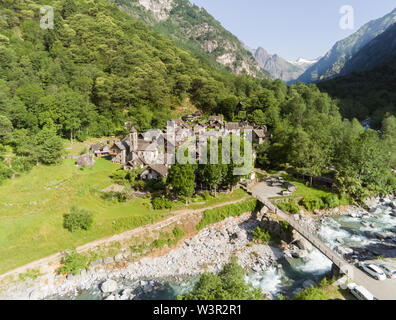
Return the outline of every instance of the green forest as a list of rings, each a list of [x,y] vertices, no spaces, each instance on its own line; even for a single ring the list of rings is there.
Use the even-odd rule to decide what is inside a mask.
[[[371,121],[370,126],[375,129],[381,129],[383,118],[390,114],[396,115],[396,93],[395,89],[396,77],[396,61],[394,60],[380,67],[370,70],[362,72],[356,72],[346,76],[340,77],[327,81],[319,83],[318,87],[329,94],[336,99],[339,99],[338,105],[342,114],[349,119],[356,118],[363,121],[370,117]]]
[[[123,134],[124,121],[132,121],[139,130],[162,127],[181,103],[189,101],[207,114],[223,114],[228,121],[248,120],[257,125],[267,126],[273,139],[259,147],[257,165],[265,169],[291,166],[299,172],[311,175],[330,175],[336,179],[339,192],[348,193],[357,198],[394,190],[396,183],[390,168],[396,168],[395,150],[396,118],[390,116],[381,121],[382,135],[372,130],[365,130],[357,120],[344,120],[335,101],[313,85],[295,84],[289,87],[282,82],[237,75],[215,68],[178,47],[175,43],[119,10],[116,5],[105,0],[72,0],[44,1],[0,0],[0,153],[4,159],[12,148],[12,170],[2,160],[0,166],[0,180],[28,170],[37,163],[55,164],[60,161],[63,149],[62,138],[82,140],[89,138]],[[55,25],[53,30],[40,29],[40,7],[45,4],[55,8]],[[236,110],[237,102],[242,102],[242,110]]]

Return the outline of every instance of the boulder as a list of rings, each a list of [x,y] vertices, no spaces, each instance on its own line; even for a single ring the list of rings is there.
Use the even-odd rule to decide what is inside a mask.
[[[123,254],[118,254],[114,257],[114,261],[117,262],[122,261],[124,258]]]
[[[122,300],[129,300],[131,299],[132,291],[131,289],[124,289],[121,294],[119,299]]]
[[[298,247],[299,248],[306,251],[311,252],[315,249],[314,248],[310,242],[303,238],[302,238],[295,242]]]
[[[102,260],[95,260],[97,261],[93,261],[90,265],[90,267],[94,267],[98,266],[102,264]]]
[[[114,262],[114,258],[112,257],[107,257],[103,259],[103,263],[105,264],[109,264]]]
[[[93,166],[95,163],[94,155],[92,154],[85,154],[81,156],[77,159],[77,166],[84,167],[86,167]]]
[[[104,293],[111,293],[116,291],[118,287],[118,285],[116,281],[114,280],[109,280],[111,279],[107,280],[103,283],[101,285],[101,291]]]
[[[320,210],[316,209],[314,211],[315,216],[316,215],[320,215],[321,214]]]

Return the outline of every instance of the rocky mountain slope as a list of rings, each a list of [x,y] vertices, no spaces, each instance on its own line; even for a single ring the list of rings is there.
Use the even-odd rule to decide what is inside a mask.
[[[382,33],[396,21],[396,9],[390,13],[381,18],[372,21],[366,24],[355,33],[348,37],[336,43],[330,51],[326,53],[326,55],[315,64],[306,70],[297,80],[307,83],[320,81],[330,79],[340,74],[346,64],[355,54],[372,40]]]
[[[382,66],[391,61],[396,59],[396,24],[391,25],[384,33],[375,38],[364,47],[346,63],[340,74],[345,75],[349,74],[353,72],[359,72],[373,69],[377,67]]]
[[[220,23],[204,9],[192,4],[187,0],[110,0],[117,4],[119,9],[143,21],[155,29],[173,40],[181,47],[191,52],[196,56],[209,62],[213,65],[221,64],[232,71],[237,74],[241,74],[245,73],[256,77],[267,78],[270,76],[261,69],[251,54],[245,49],[240,41],[232,34],[222,27]]]
[[[271,74],[274,79],[280,79],[287,82],[297,79],[306,69],[317,61],[311,61],[300,58],[295,62],[288,61],[281,57],[276,54],[272,55],[268,53],[265,49],[260,47],[256,50],[251,49],[252,53],[259,64],[260,67]]]

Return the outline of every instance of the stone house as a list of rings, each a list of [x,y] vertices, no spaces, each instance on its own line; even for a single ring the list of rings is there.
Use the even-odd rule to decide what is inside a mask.
[[[162,179],[168,176],[168,168],[164,165],[150,165],[140,174],[140,178],[145,181],[157,180]]]

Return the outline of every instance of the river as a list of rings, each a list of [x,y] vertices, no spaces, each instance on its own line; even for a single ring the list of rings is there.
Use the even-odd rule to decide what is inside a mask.
[[[347,215],[332,217],[316,218],[318,236],[329,246],[351,261],[355,259],[361,260],[374,259],[379,256],[386,257],[396,257],[396,219],[395,215],[396,209],[392,209],[389,204],[382,203],[378,201],[369,212],[362,209],[348,209]],[[268,293],[270,293],[275,300],[280,293],[290,298],[310,281],[316,282],[331,270],[332,263],[316,249],[303,258],[279,258],[276,266],[269,266],[265,271],[248,271],[246,281]],[[138,299],[157,300],[174,300],[179,295],[191,291],[199,276],[195,276],[176,280],[156,280],[156,289],[139,295]],[[77,292],[77,294],[51,297],[53,299],[94,300],[103,298],[97,286],[90,289]],[[139,282],[129,282],[122,279],[118,279],[123,288],[135,289]],[[395,199],[391,199],[396,203]]]

